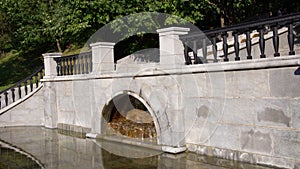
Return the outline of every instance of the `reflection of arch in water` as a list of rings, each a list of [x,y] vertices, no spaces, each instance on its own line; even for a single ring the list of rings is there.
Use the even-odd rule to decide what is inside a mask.
[[[102,112],[102,116],[105,120],[105,123],[102,123],[101,128],[102,134],[111,134],[109,130],[112,128],[118,129],[117,133],[127,136],[135,138],[148,138],[155,139],[159,144],[160,138],[160,130],[156,116],[149,104],[139,95],[129,91],[124,91],[114,95],[107,103],[104,107]],[[136,114],[138,116],[139,113],[144,113],[144,117],[146,112],[153,122],[149,122],[149,119],[136,119],[132,120],[127,118],[129,112],[132,112],[132,110],[138,110]],[[133,128],[140,126],[140,129],[144,129],[145,132],[143,136],[137,133],[137,135],[131,134],[137,131]],[[120,122],[119,126],[113,128],[112,124],[118,123],[116,122]],[[127,133],[123,131],[125,127],[125,129],[131,129]],[[126,124],[124,126],[124,120]]]
[[[105,158],[103,161],[103,167],[106,169],[110,169],[117,168],[115,169],[124,168],[157,168],[158,164],[158,156],[155,156],[143,158],[129,158],[117,155],[114,154],[109,152],[104,149],[102,149],[102,154]]]
[[[44,169],[44,167],[42,163],[32,155],[29,153],[28,153],[20,148],[18,148],[18,147],[6,142],[2,140],[0,140],[0,145],[1,149],[6,149],[8,151],[14,151],[14,153],[17,153],[23,156],[25,156],[26,159],[23,160],[31,160],[34,164],[34,168],[38,167],[42,169]],[[30,166],[28,167],[32,166],[31,163],[32,165],[31,161],[30,163],[27,162],[29,161],[26,161],[28,166],[28,163]],[[16,160],[14,162],[16,163],[20,161]],[[0,157],[2,152],[3,151],[0,151]],[[18,157],[14,155],[14,158]],[[24,161],[19,162],[21,163]]]
[[[138,168],[151,168],[157,168],[159,163],[159,154],[161,154],[161,151],[134,146],[129,145],[125,144],[119,144],[121,143],[99,140],[98,140],[94,142],[97,146],[101,147],[101,153],[102,159],[101,161],[103,169],[108,168]]]

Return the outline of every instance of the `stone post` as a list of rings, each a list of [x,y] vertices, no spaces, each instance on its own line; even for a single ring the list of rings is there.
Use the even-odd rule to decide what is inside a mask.
[[[45,127],[50,128],[57,128],[57,122],[58,114],[57,116],[56,97],[56,90],[55,83],[51,82],[52,81],[47,81],[47,79],[51,79],[57,76],[57,71],[56,67],[57,65],[54,59],[54,58],[61,57],[61,53],[45,53],[44,55],[43,53],[44,60],[44,64],[45,76],[43,77],[44,81],[44,105],[45,103],[44,110],[44,122]]]
[[[158,29],[157,31],[159,34],[159,40],[160,60],[160,65],[167,68],[172,68],[183,65],[185,64],[184,55],[184,47],[180,39],[179,40],[179,35],[183,35],[188,33],[191,30],[188,28],[175,27],[172,27],[168,28]]]
[[[44,78],[46,79],[48,78],[52,78],[57,75],[56,63],[54,59],[54,58],[61,57],[61,53],[45,53],[44,55],[43,53],[44,61],[44,66],[45,74]]]
[[[114,47],[115,43],[105,42],[99,42],[89,45],[92,47],[93,69],[93,73],[101,73],[99,74],[106,73],[110,73],[114,71],[115,70],[114,59]]]

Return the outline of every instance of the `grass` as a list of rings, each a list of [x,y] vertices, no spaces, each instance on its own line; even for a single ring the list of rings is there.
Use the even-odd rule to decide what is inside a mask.
[[[31,74],[37,68],[42,65],[42,61],[41,57],[27,56],[22,56],[16,51],[12,51],[10,52],[5,54],[1,56],[0,57],[0,91],[7,88],[8,87],[21,80]]]
[[[42,66],[43,62],[43,60],[42,55],[38,56],[31,55],[27,56],[28,55],[25,56],[21,55],[18,51],[12,50],[12,51],[3,55],[0,55],[0,91],[1,91],[11,86],[15,83],[25,78],[34,72],[38,67]],[[70,50],[68,49],[64,51],[62,55],[64,56],[76,54],[83,52],[89,51],[89,47],[80,48],[74,47],[74,48]]]
[[[90,50],[88,47],[82,47],[84,48],[79,48],[70,50],[68,49],[63,52],[62,55],[65,56],[77,54],[84,52],[86,52]]]

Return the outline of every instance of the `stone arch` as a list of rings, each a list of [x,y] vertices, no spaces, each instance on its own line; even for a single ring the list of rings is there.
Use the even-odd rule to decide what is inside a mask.
[[[121,109],[125,111],[123,112],[118,112],[122,115],[126,117],[127,113],[133,108],[137,108],[137,107],[142,110],[148,112],[151,117],[153,121],[155,131],[156,135],[156,140],[157,144],[161,144],[161,132],[158,118],[156,114],[153,110],[148,102],[141,96],[131,91],[122,91],[113,95],[106,103],[102,110],[102,111],[101,115],[104,120],[104,123],[101,123],[101,134],[108,134],[107,131],[108,123],[112,120],[112,116],[114,112],[116,109]],[[138,102],[142,104],[142,106],[140,107],[133,105],[132,107],[122,108],[116,106],[120,100],[126,106],[126,104],[132,104],[131,98]],[[124,106],[124,105],[121,105],[121,107]],[[125,103],[123,102],[125,99]]]

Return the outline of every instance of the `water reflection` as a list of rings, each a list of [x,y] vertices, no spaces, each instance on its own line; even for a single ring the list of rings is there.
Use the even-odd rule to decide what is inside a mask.
[[[0,140],[0,168],[3,169],[5,168],[10,169],[42,169],[43,167],[39,161],[29,154],[21,149],[17,147],[14,147]]]
[[[209,169],[213,168],[217,169],[222,168],[268,168],[266,167],[256,166],[248,164],[238,163],[231,161],[200,156],[192,153],[184,153],[177,155],[168,154],[153,150],[126,145],[114,142],[110,142],[90,139],[73,137],[58,133],[58,131],[37,127],[11,127],[9,128],[0,128],[0,138],[5,142],[16,147],[19,147],[26,152],[32,155],[42,163],[45,168],[61,169],[74,168],[83,168],[87,169],[92,168],[114,169],[123,168],[134,168],[147,169],[151,168],[160,169],[172,168],[185,169]]]

